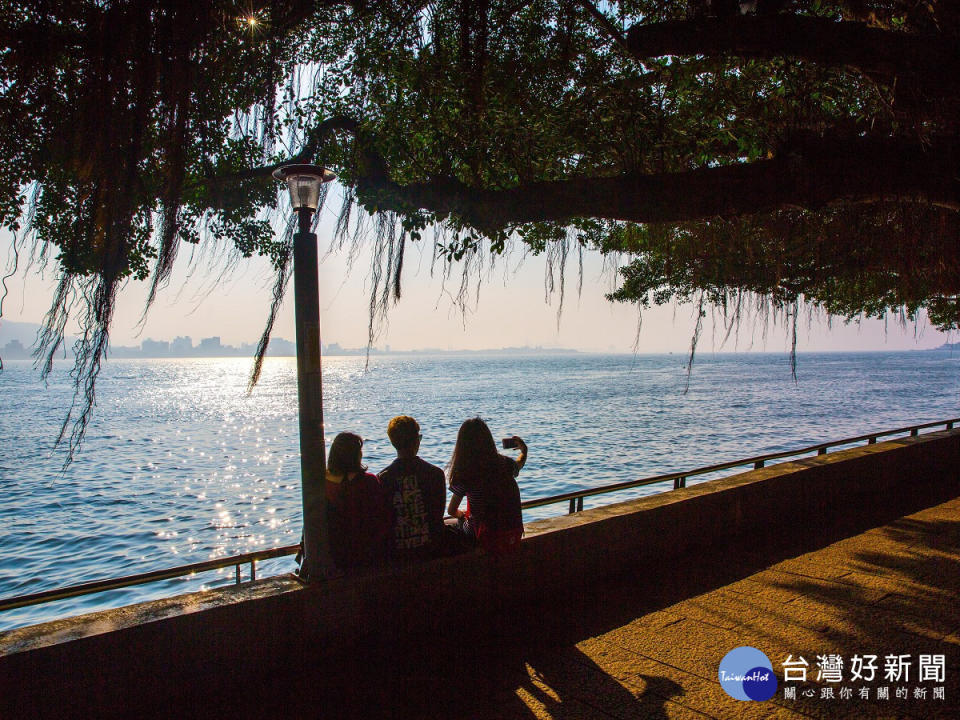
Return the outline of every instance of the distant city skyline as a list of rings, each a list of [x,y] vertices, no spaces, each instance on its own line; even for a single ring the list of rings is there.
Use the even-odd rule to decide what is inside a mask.
[[[170,340],[145,338],[137,346],[111,345],[109,357],[128,358],[253,357],[258,343],[242,343],[236,346],[223,343],[220,336],[202,337],[196,345],[191,336],[178,336]],[[584,352],[573,348],[545,348],[541,346],[530,346],[447,350],[440,348],[395,349],[389,344],[367,347],[344,347],[336,342],[322,343],[322,350],[325,355],[352,356],[370,354],[452,354],[497,353],[507,354],[530,353],[577,353]],[[32,356],[32,340],[40,326],[33,323],[13,323],[0,321],[0,358],[21,359]],[[277,336],[271,337],[267,352],[267,357],[294,357],[296,353],[296,342]],[[945,342],[936,346],[912,349],[919,350],[946,349],[955,350],[960,349],[960,343]],[[73,338],[66,338],[68,348]]]
[[[468,273],[468,290],[461,295],[462,265],[446,268],[442,260],[432,261],[432,245],[426,240],[409,245],[405,259],[402,300],[391,306],[374,344],[401,350],[436,348],[446,350],[475,350],[503,347],[559,347],[594,352],[688,352],[696,321],[696,310],[690,305],[655,307],[638,312],[636,306],[609,302],[603,295],[615,288],[616,275],[611,259],[586,251],[583,257],[582,289],[578,294],[578,258],[574,254],[566,263],[562,313],[558,312],[561,299],[559,269],[554,261],[552,284],[549,277],[550,264],[545,256],[530,256],[516,250]],[[141,324],[148,283],[129,280],[120,294],[111,328],[111,346],[139,346],[143,339],[219,336],[224,344],[239,346],[258,341],[266,320],[273,280],[272,267],[260,257],[241,261],[221,280],[222,264],[204,265],[204,249],[184,246],[171,278]],[[320,249],[321,336],[323,341],[353,348],[366,347],[369,321],[371,262],[369,243],[362,245],[351,260],[346,249],[329,251],[333,213],[327,210],[319,227]],[[924,317],[902,328],[895,318],[829,322],[818,315],[800,317],[797,351],[904,350],[936,347],[955,338],[930,327]],[[698,347],[698,352],[734,351],[790,352],[790,335],[786,323],[747,318],[729,338],[720,318],[708,310]],[[40,273],[35,266],[8,279],[0,327],[11,321],[40,323],[48,309],[56,276],[51,267]],[[274,337],[294,338],[292,286],[274,325]],[[0,232],[0,263],[10,255],[11,235]]]
[[[127,357],[172,358],[254,356],[258,343],[243,343],[237,346],[223,343],[220,336],[201,337],[198,344],[194,344],[192,336],[178,336],[172,340],[145,338],[136,346],[111,345],[109,357]],[[33,323],[8,323],[0,323],[0,357],[20,359],[31,356],[32,339],[41,326]],[[422,348],[410,350],[395,350],[388,344],[372,347],[368,350],[373,354],[388,353],[457,353],[492,352],[508,353],[529,352],[579,352],[573,349],[563,348],[521,347],[487,348],[480,350],[445,350],[438,348]],[[277,357],[294,357],[296,353],[296,342],[282,337],[271,337],[266,356]],[[335,342],[322,343],[323,353],[333,355],[365,355],[368,347],[344,347]],[[66,339],[69,347],[71,338]]]

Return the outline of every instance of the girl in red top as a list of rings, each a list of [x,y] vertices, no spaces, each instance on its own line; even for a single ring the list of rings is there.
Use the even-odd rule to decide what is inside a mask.
[[[351,432],[337,434],[331,445],[327,462],[326,484],[327,514],[331,552],[334,561],[340,569],[375,565],[385,560],[390,529],[390,510],[376,476],[366,472],[366,466],[361,464],[363,439]]]
[[[491,433],[485,422],[478,417],[465,421],[460,429],[449,467],[450,488],[452,496],[447,509],[448,514],[461,520],[460,526],[465,534],[490,554],[503,555],[517,550],[523,533],[520,494],[515,478],[525,463],[527,456],[527,446],[521,438],[514,436],[511,443],[504,443],[520,449],[520,454],[516,460],[498,453]],[[466,513],[458,509],[464,496],[468,499]]]

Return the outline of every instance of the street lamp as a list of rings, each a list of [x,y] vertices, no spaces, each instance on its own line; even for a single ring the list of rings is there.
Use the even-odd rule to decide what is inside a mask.
[[[334,570],[329,549],[328,529],[326,520],[325,457],[321,375],[321,350],[319,318],[318,266],[317,235],[311,232],[312,218],[318,207],[322,185],[336,178],[330,170],[314,165],[294,164],[281,167],[274,171],[273,177],[287,184],[292,207],[298,213],[298,232],[293,235],[296,340],[303,516],[303,556],[300,568],[300,578],[310,581],[328,576]]]

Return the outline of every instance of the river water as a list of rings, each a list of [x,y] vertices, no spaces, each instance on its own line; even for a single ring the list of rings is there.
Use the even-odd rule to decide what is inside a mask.
[[[344,429],[363,435],[365,463],[376,473],[393,459],[385,428],[392,415],[411,414],[419,420],[424,435],[420,456],[442,467],[447,463],[460,422],[478,414],[488,420],[495,437],[520,434],[530,446],[530,458],[518,480],[525,500],[877,431],[960,416],[960,355],[946,351],[800,354],[797,383],[783,354],[704,354],[698,357],[687,391],[686,358],[679,355],[375,356],[366,371],[361,357],[324,358],[324,388],[327,441]],[[73,393],[66,367],[59,367],[44,387],[28,362],[6,362],[0,386],[0,598],[102,578],[131,574],[295,543],[300,536],[300,496],[294,359],[268,358],[260,384],[250,396],[245,392],[249,359],[109,360],[98,383],[98,404],[81,454],[61,473],[63,455],[51,447]],[[233,569],[0,613],[0,629],[232,582]],[[586,507],[661,491],[662,485],[586,500]],[[292,557],[258,565],[259,576],[293,570]],[[565,504],[527,511],[525,521],[567,511]]]

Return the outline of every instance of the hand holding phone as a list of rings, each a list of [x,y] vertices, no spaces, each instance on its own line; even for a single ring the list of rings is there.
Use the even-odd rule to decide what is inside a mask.
[[[513,449],[518,447],[517,437],[510,437],[508,438],[502,438],[502,447],[505,449]]]

